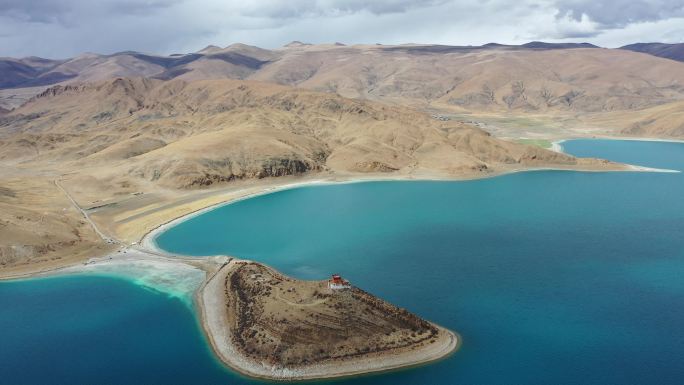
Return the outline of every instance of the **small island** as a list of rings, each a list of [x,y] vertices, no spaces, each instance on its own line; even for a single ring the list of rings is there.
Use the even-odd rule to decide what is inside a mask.
[[[303,281],[287,277],[260,263],[233,259],[222,266],[205,284],[198,294],[203,326],[214,350],[224,363],[243,374],[253,377],[275,380],[304,380],[345,376],[393,369],[421,364],[446,357],[458,348],[459,340],[456,334],[378,298],[352,285],[337,274],[328,281]]]

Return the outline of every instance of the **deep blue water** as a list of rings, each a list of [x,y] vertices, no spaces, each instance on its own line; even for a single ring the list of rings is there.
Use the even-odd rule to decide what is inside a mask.
[[[300,188],[233,203],[181,224],[158,237],[159,246],[174,252],[196,255],[227,254],[263,261],[295,277],[320,279],[339,271],[358,286],[462,334],[463,348],[445,361],[415,369],[336,382],[342,384],[681,384],[684,380],[684,197],[684,174],[648,173],[596,173],[537,171],[466,182],[384,182]],[[251,383],[220,368],[210,354],[189,308],[181,302],[119,280],[89,277],[74,277],[0,284],[0,333],[12,331],[0,337],[0,382],[17,383],[173,383]],[[684,170],[684,144],[674,143],[579,140],[564,143],[565,150],[576,155],[602,157],[646,166]],[[32,366],[28,374],[14,365]],[[103,352],[107,360],[96,360]]]

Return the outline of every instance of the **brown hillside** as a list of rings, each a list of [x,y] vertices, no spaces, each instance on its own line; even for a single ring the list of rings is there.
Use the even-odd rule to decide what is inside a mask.
[[[642,137],[674,138],[677,139],[684,138],[684,102],[679,101],[662,105],[639,110],[631,111],[613,112],[590,117],[587,118],[588,124],[618,129],[620,133],[627,136]]]
[[[281,58],[253,75],[253,79],[296,85],[305,88],[336,92],[348,97],[390,101],[421,106],[432,105],[470,110],[480,110],[536,112],[550,110],[584,112],[592,112],[633,109],[684,99],[684,66],[679,63],[629,51],[590,48],[542,50],[514,49],[465,50],[446,53],[396,47],[344,47],[326,48],[313,46],[288,49]]]
[[[96,168],[98,175],[151,182],[174,188],[199,187],[239,179],[302,174],[314,171],[365,173],[372,172],[411,173],[425,171],[438,175],[475,175],[525,166],[552,165],[570,166],[578,163],[573,157],[496,139],[478,128],[462,123],[436,120],[421,112],[364,101],[346,99],[338,96],[261,83],[226,80],[188,83],[178,80],[168,82],[146,79],[117,79],[99,83],[52,87],[25,105],[2,118],[3,136],[0,145],[3,160],[44,164],[59,161],[61,170],[77,170],[80,174]]]
[[[7,69],[1,88],[56,83],[77,83],[124,77],[153,77],[166,80],[178,78],[189,81],[226,78],[259,80],[327,92],[335,92],[348,97],[459,111],[480,112],[553,113],[580,114],[640,109],[684,99],[684,65],[674,61],[623,49],[583,48],[589,45],[553,45],[533,43],[521,46],[489,45],[479,47],[460,47],[425,45],[379,46],[356,46],[292,44],[278,50],[268,50],[236,43],[226,48],[213,47],[185,55],[160,56],[129,52],[107,55],[86,54],[64,61],[2,59]],[[13,92],[0,94],[0,103],[14,108],[21,101],[12,95],[25,93],[25,88],[17,88]]]

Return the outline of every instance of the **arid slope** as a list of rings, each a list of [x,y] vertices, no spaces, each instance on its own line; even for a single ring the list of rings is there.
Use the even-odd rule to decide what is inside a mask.
[[[592,125],[604,127],[617,127],[621,128],[620,133],[626,136],[637,137],[663,138],[668,139],[680,139],[684,138],[684,100],[634,111],[628,111],[614,112],[586,117],[585,119],[588,125]]]
[[[49,178],[28,174],[19,174],[11,175],[5,170],[0,178],[0,277],[9,276],[24,271],[72,263],[104,252],[111,249],[97,235],[67,198]]]
[[[211,46],[195,53],[167,56],[159,56],[130,52],[107,55],[85,54],[69,60],[56,61],[34,58],[0,60],[7,70],[0,88],[24,87],[61,82],[79,82],[138,76],[190,80],[234,78],[259,80],[321,91],[332,91],[347,97],[370,99],[424,107],[429,106],[472,111],[561,112],[588,113],[643,108],[684,99],[684,65],[674,61],[624,49],[604,49],[587,45],[561,45],[534,43],[518,46],[490,44],[478,47],[460,47],[429,45],[384,46],[380,45],[309,45],[299,43],[272,50],[238,44],[222,48]]]
[[[425,47],[351,47],[325,48],[312,46],[289,49],[286,55],[254,74],[251,78],[295,85],[305,88],[332,91],[348,97],[373,99],[417,106],[472,111],[515,111],[519,113],[590,113],[648,107],[684,98],[684,64],[634,52],[593,48],[540,50],[518,49],[457,50],[444,52],[436,52]]]
[[[117,79],[100,83],[52,87],[2,119],[1,160],[28,165],[59,163],[58,169],[89,175],[88,169],[98,169],[92,175],[106,176],[108,180],[125,177],[131,183],[146,181],[172,188],[199,187],[239,179],[301,174],[309,171],[414,173],[424,171],[440,175],[478,175],[520,167],[577,165],[577,160],[569,156],[496,139],[478,128],[463,123],[437,120],[418,111],[270,84],[227,80],[188,83],[178,80],[168,82],[146,79]]]

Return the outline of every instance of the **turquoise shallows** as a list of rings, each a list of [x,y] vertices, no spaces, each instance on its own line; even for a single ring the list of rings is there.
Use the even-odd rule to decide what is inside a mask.
[[[222,366],[214,357],[191,308],[180,298],[154,291],[120,278],[78,275],[0,283],[0,383],[10,385],[37,384],[225,384],[237,377]]]
[[[173,227],[158,237],[160,248],[189,255],[228,254],[261,261],[297,278],[322,279],[337,271],[362,288],[462,334],[464,344],[458,353],[436,364],[390,373],[334,382],[348,384],[682,384],[684,372],[684,173],[592,173],[557,171],[535,171],[467,182],[378,182],[298,188],[226,205]],[[189,308],[177,299],[146,290],[122,280],[91,277],[62,277],[0,284],[0,359],[1,383],[213,383],[234,384],[253,383],[221,368],[211,355]],[[684,143],[579,140],[563,143],[564,150],[577,155],[602,157],[645,166],[684,170]]]

